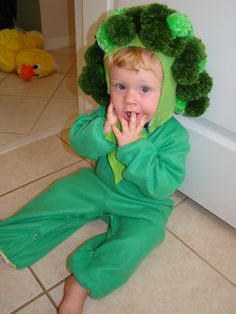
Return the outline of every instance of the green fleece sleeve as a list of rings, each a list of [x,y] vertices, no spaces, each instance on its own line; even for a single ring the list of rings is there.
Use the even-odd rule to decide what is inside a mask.
[[[153,142],[147,139],[141,139],[135,142],[118,148],[116,156],[118,160],[126,166],[126,167],[122,174],[125,179],[135,184],[144,195],[157,199],[163,199],[173,194],[183,181],[185,176],[185,170],[186,156],[189,150],[188,137],[187,132],[183,129],[180,131],[171,135],[166,132],[160,136]]]
[[[69,137],[72,148],[79,154],[83,157],[91,159],[96,160],[100,157],[105,155],[114,149],[115,145],[106,139],[104,134],[103,127],[105,120],[104,112],[104,108],[100,107],[98,110],[94,110],[91,114],[81,114],[78,118],[74,123],[70,131]]]

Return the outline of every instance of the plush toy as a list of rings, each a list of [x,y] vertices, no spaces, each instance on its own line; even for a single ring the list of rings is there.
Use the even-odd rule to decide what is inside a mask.
[[[4,29],[0,31],[0,70],[6,72],[12,72],[14,71],[18,73],[21,79],[26,80],[33,78],[38,78],[51,74],[55,69],[55,63],[54,59],[52,55],[46,51],[42,49],[43,45],[43,38],[42,34],[36,31],[26,32],[20,32],[14,29]]]

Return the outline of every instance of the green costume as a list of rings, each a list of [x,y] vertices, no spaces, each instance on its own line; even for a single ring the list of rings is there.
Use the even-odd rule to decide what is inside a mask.
[[[102,96],[100,87],[92,96],[98,100],[101,105],[98,109],[89,114],[81,114],[70,130],[70,139],[73,149],[84,157],[96,160],[96,166],[92,168],[84,168],[65,178],[59,180],[29,203],[22,208],[12,217],[0,222],[0,253],[12,264],[19,269],[30,265],[37,261],[79,228],[86,223],[98,219],[104,220],[108,226],[107,231],[90,239],[79,247],[68,259],[68,267],[80,284],[89,290],[92,298],[102,298],[126,282],[137,267],[150,252],[161,243],[164,238],[166,224],[173,207],[173,203],[170,197],[184,180],[186,156],[189,150],[188,136],[185,130],[173,116],[176,107],[175,94],[176,83],[172,76],[171,68],[175,58],[162,56],[161,61],[164,74],[163,89],[159,107],[154,118],[147,126],[144,137],[135,142],[119,147],[111,135],[105,136],[103,129],[106,116],[105,100],[108,95]],[[89,70],[87,64],[80,78],[80,84],[85,90],[85,83]],[[103,23],[99,30],[98,37],[102,34],[103,42],[107,41]],[[127,9],[123,9],[113,16],[123,16],[127,13]],[[138,7],[139,12],[145,12],[150,9],[151,5],[146,7]],[[109,42],[109,46],[106,53],[113,49],[119,49]],[[87,62],[91,53],[91,49],[87,54]],[[172,96],[168,96],[168,87]],[[103,70],[103,78],[105,82],[105,74]],[[157,8],[154,4],[153,11]],[[92,69],[97,71],[97,66]],[[120,180],[114,180],[118,176]],[[90,81],[91,85],[95,82]]]

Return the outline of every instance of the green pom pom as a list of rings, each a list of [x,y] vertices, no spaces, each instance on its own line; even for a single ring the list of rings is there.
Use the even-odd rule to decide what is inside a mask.
[[[198,63],[194,62],[192,62],[186,58],[186,60],[179,60],[175,61],[172,67],[172,72],[175,79],[178,84],[185,85],[189,85],[194,83],[198,80],[199,76],[199,72]]]
[[[172,67],[173,75],[177,83],[183,85],[187,85],[195,83],[198,80],[200,72],[201,61],[206,60],[205,46],[203,44],[198,38],[194,37],[194,38],[188,41],[184,50],[182,54],[178,56]]]
[[[177,57],[182,54],[186,46],[187,40],[188,39],[179,37],[174,40],[169,42],[169,44],[164,47],[162,52],[169,56],[173,57]]]
[[[109,96],[107,93],[107,87],[105,79],[105,74],[103,66],[88,66],[88,65],[83,68],[80,77],[79,75],[78,83],[83,92],[88,95],[92,96],[94,100],[100,104],[108,104],[109,100]]]
[[[115,15],[108,19],[107,23],[106,24],[107,34],[108,32],[109,37],[112,41],[114,43],[118,46],[124,46],[126,45],[133,40],[136,35],[135,26],[135,25],[132,20],[132,18],[126,15]]]
[[[186,104],[187,106],[187,101],[182,99],[178,97],[176,97],[176,101],[175,110],[174,108],[175,113],[183,114],[185,112]]]
[[[167,51],[171,44],[172,38],[171,39],[171,34],[165,23],[159,22],[161,21],[156,21],[155,24],[151,25],[149,23],[147,24],[142,24],[142,29],[140,33],[140,37],[146,48],[152,51],[163,51],[161,52]]]
[[[169,9],[166,5],[155,3],[154,3],[145,7],[141,16],[142,25],[143,23],[146,24],[148,24],[147,23],[151,25],[153,23],[157,20],[161,21],[165,23],[166,23],[166,17],[176,11]]]
[[[160,51],[166,54],[171,56],[173,51],[175,51],[174,46],[175,46],[173,37],[169,28],[166,22],[166,17],[174,11],[167,8],[169,7],[159,4],[151,4],[144,9],[141,15],[141,25],[140,38],[143,42],[146,48],[152,51]],[[179,54],[179,50],[175,53]]]
[[[205,69],[207,61],[207,59],[203,59],[205,60],[201,60],[198,65],[199,72],[203,72]]]
[[[193,29],[189,18],[187,15],[180,13],[177,12],[172,14],[167,17],[167,23],[171,31],[173,38],[180,37],[193,37]]]
[[[197,100],[189,102],[185,110],[185,115],[187,116],[194,117],[198,117],[202,115],[205,112],[209,105],[209,99],[208,97],[204,97]]]
[[[97,42],[96,42],[88,48],[85,52],[84,57],[87,64],[92,64],[94,65],[99,64],[103,64],[104,53],[102,49],[98,46]]]
[[[128,12],[129,9],[125,7],[120,7],[122,8],[118,8],[113,10],[109,13],[109,18],[116,15],[123,15]]]
[[[181,98],[187,100],[195,100],[204,97],[210,92],[212,88],[213,82],[212,78],[208,75],[208,73],[204,71],[199,76],[199,78],[197,82],[193,84],[189,85],[177,85],[176,92],[177,96]]]
[[[113,49],[115,45],[114,44],[109,37],[106,27],[106,24],[107,23],[103,22],[99,25],[99,27],[96,34],[97,41],[100,48],[105,52],[107,52]]]
[[[144,9],[144,6],[136,6],[138,7],[133,7],[129,8],[129,9],[126,14],[126,15],[132,19],[134,24],[135,24],[135,29],[137,34],[139,34],[141,29],[141,27],[140,16]]]

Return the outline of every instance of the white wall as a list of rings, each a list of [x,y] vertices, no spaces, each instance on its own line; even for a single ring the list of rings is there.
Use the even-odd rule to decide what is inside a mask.
[[[44,36],[45,40],[45,49],[48,50],[64,47],[74,44],[75,40],[75,35],[74,0],[40,0],[40,8],[41,16],[42,32]]]

